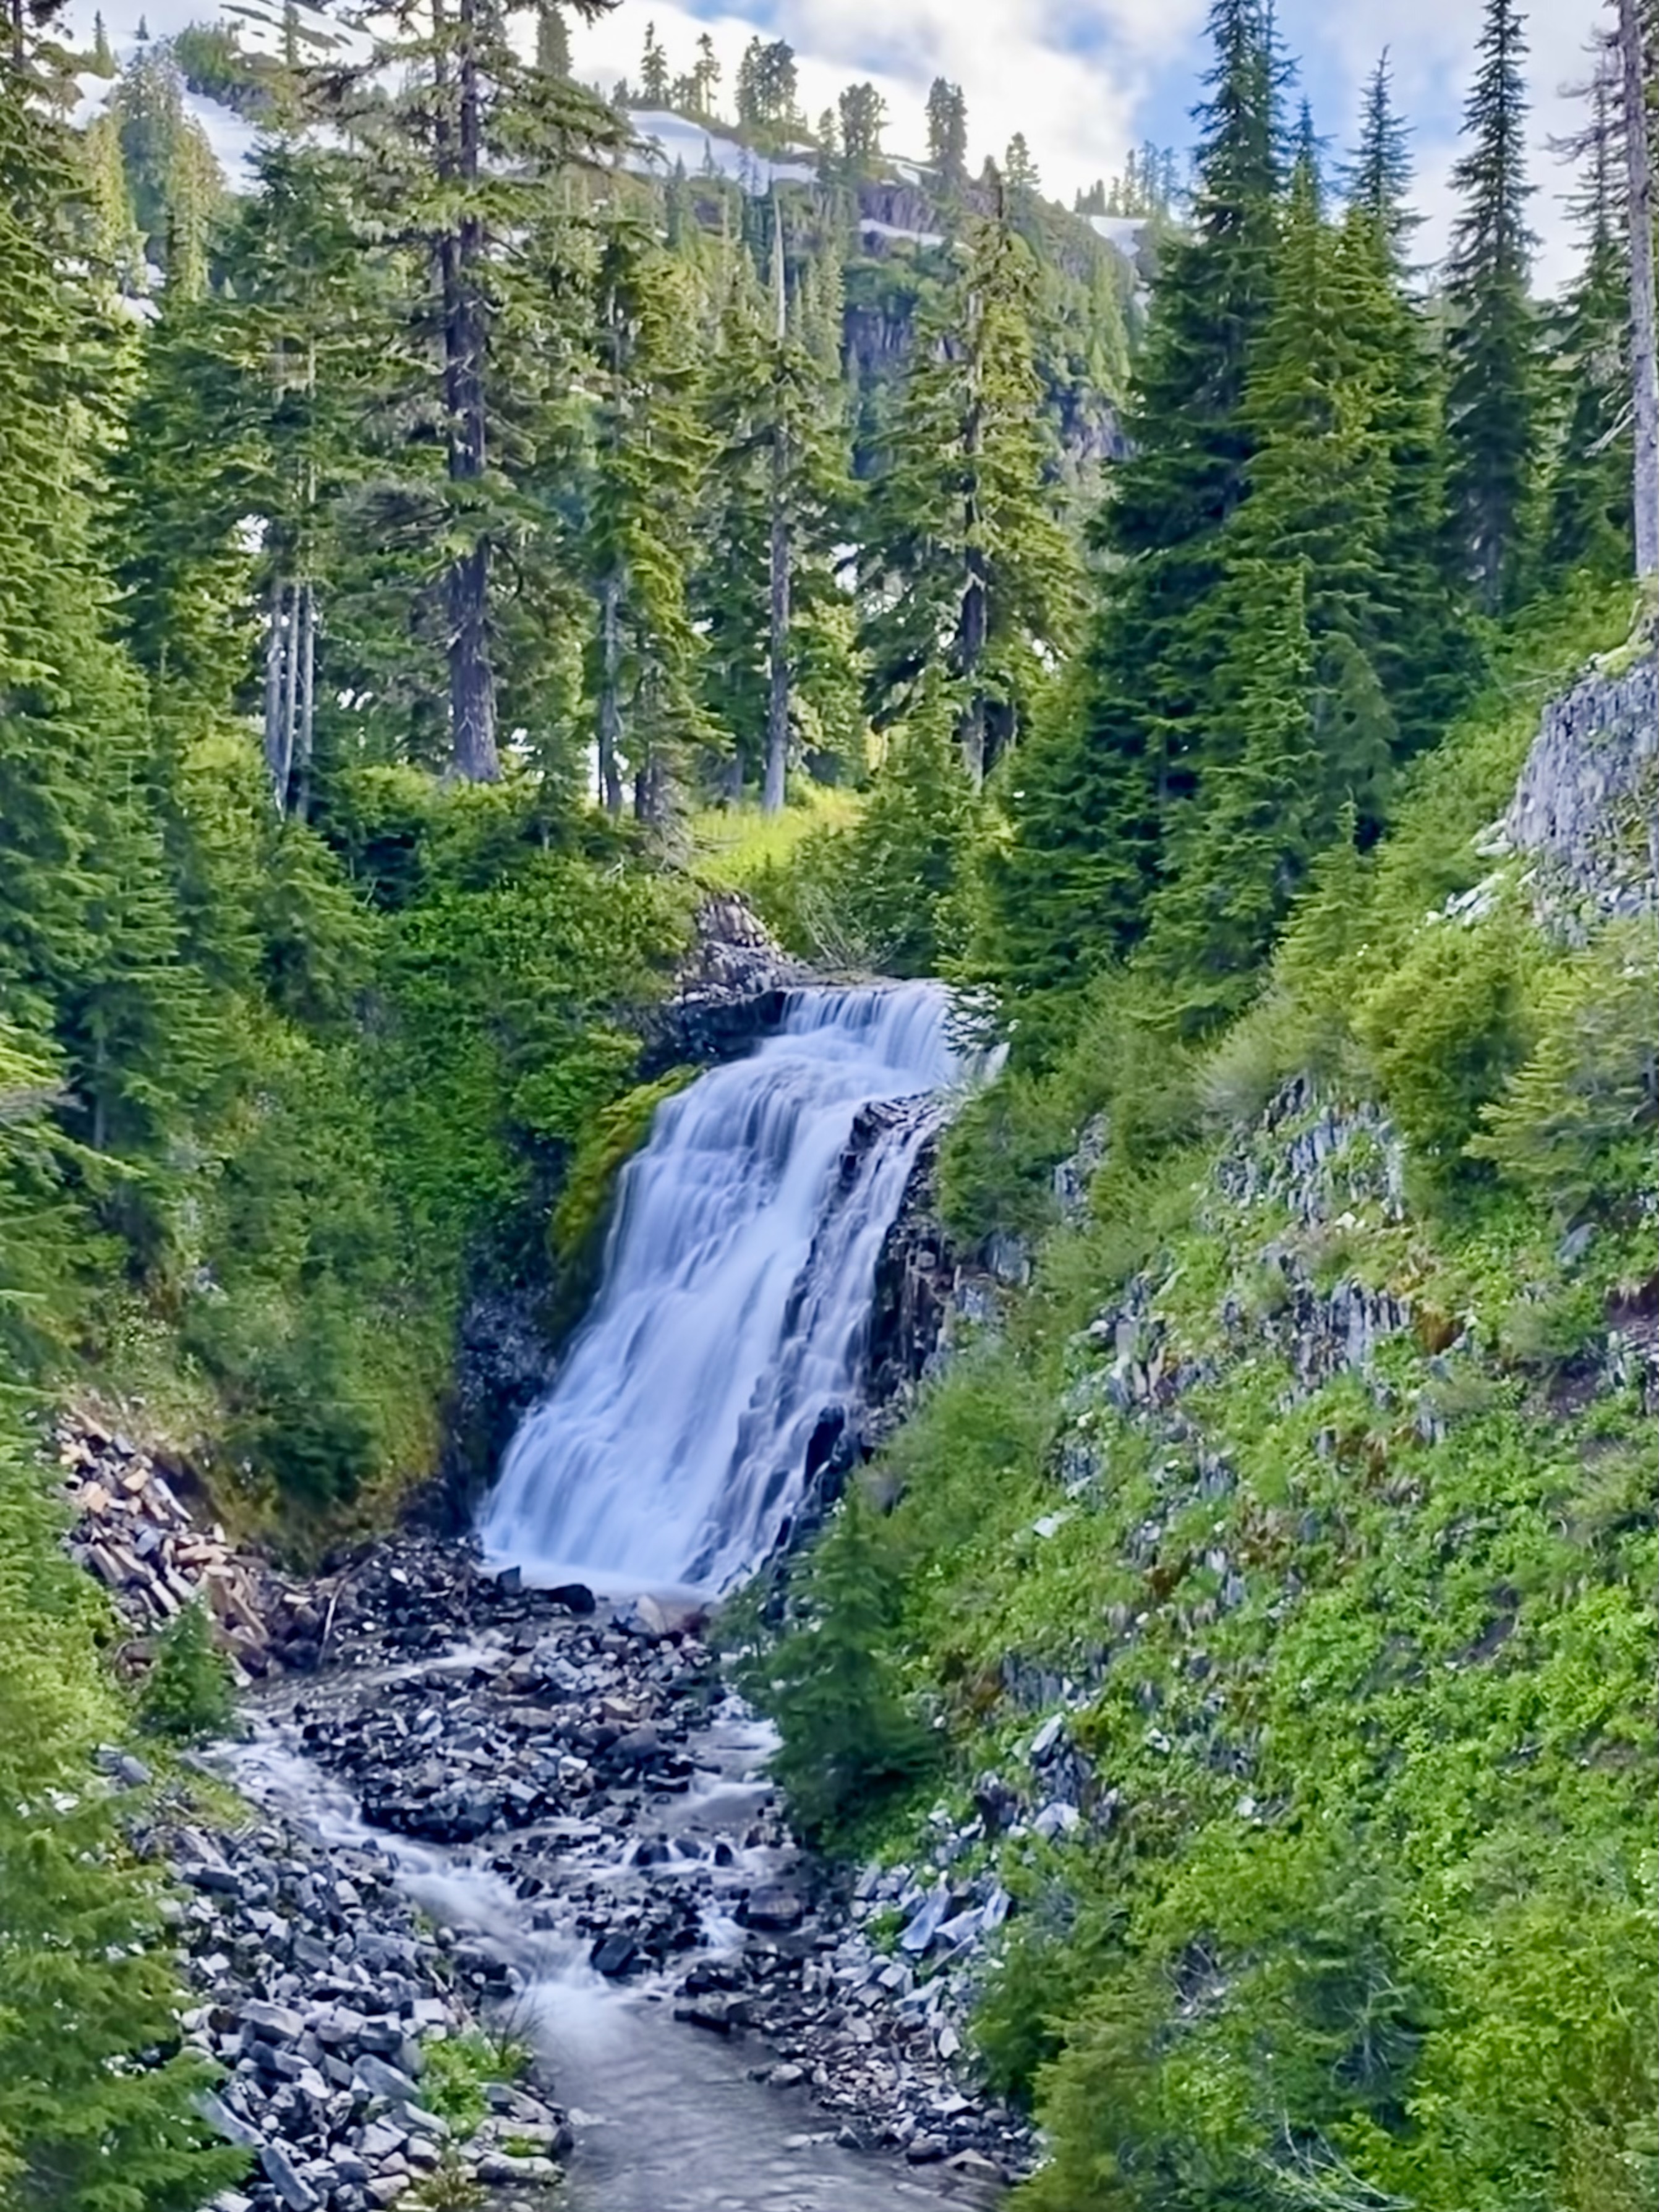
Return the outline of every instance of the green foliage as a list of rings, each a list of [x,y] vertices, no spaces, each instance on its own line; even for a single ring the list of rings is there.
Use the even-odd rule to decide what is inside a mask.
[[[899,1586],[896,1570],[870,1501],[856,1488],[845,1498],[828,1534],[811,1553],[796,1601],[798,1620],[782,1638],[745,1662],[740,1676],[776,1717],[783,1739],[772,1767],[801,1832],[833,1848],[884,1797],[915,1782],[934,1763],[933,1737],[910,1710],[885,1664],[882,1646],[896,1621]]]
[[[617,1180],[627,1162],[647,1141],[657,1109],[693,1081],[699,1071],[682,1066],[627,1092],[592,1115],[577,1142],[549,1224],[550,1242],[559,1271],[560,1310],[574,1319],[594,1286],[613,1206]]]
[[[1543,1200],[1564,1224],[1615,1199],[1638,1183],[1651,1158],[1653,1119],[1659,1103],[1652,1012],[1659,983],[1652,932],[1641,924],[1621,924],[1602,931],[1583,949],[1548,963],[1531,1008],[1532,1048],[1500,1095],[1481,1107],[1482,1127],[1464,1148],[1472,1158],[1492,1162],[1502,1176]]]
[[[525,2046],[508,2039],[495,2040],[483,2033],[473,2032],[424,2045],[421,2094],[427,2107],[448,2122],[456,2135],[472,2135],[489,2115],[489,2106],[485,2093],[488,2083],[514,2080],[526,2070],[529,2055]]]
[[[199,1601],[185,1605],[157,1638],[154,1657],[139,1703],[142,1723],[150,1732],[184,1742],[198,1741],[223,1734],[234,1710],[230,1668],[214,1641],[212,1626],[204,1604]]]
[[[9,1422],[0,1439],[0,2197],[18,2212],[190,2212],[245,2170],[244,2154],[215,2147],[191,2101],[209,2076],[198,2060],[178,2051],[174,1989],[155,1877],[131,1862],[111,1799],[90,1769],[94,1747],[118,1727],[118,1711],[97,1669],[98,1607],[89,1585],[63,1557],[40,1473]]]
[[[1454,1175],[1485,1109],[1496,1101],[1527,1054],[1528,969],[1534,960],[1524,923],[1503,908],[1472,925],[1450,917],[1422,932],[1403,960],[1374,983],[1358,1012],[1356,1025],[1395,1118],[1421,1160],[1435,1173]]]
[[[771,869],[752,884],[761,909],[793,948],[836,968],[910,976],[949,973],[965,948],[969,875],[982,813],[958,755],[950,699],[942,696],[921,702],[911,720],[889,732],[885,759],[862,809],[844,827],[823,829],[794,848],[785,869]]]

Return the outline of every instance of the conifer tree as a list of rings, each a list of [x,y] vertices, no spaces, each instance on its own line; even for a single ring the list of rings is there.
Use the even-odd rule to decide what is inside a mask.
[[[538,70],[547,76],[568,80],[572,75],[573,64],[568,33],[560,0],[541,0],[536,13],[536,60]]]
[[[1463,130],[1468,144],[1452,174],[1462,202],[1445,269],[1451,489],[1470,578],[1486,611],[1495,614],[1512,600],[1519,589],[1525,527],[1540,447],[1540,331],[1528,292],[1533,236],[1527,226],[1525,41],[1516,0],[1486,0],[1476,75],[1466,106]]]
[[[362,519],[378,534],[420,547],[436,568],[428,617],[444,641],[449,750],[455,772],[468,781],[493,781],[500,774],[496,720],[501,562],[522,524],[513,489],[514,456],[503,434],[518,384],[538,382],[533,367],[515,378],[507,356],[550,311],[544,272],[531,273],[527,249],[556,216],[560,172],[568,159],[620,144],[621,125],[591,94],[525,61],[512,34],[512,15],[528,0],[463,0],[434,25],[410,0],[389,11],[388,32],[370,64],[349,75],[333,118],[362,152],[359,192],[367,221],[400,247],[403,331],[389,350],[385,409],[441,425],[441,471],[417,466],[431,446],[404,454],[402,470]],[[585,16],[605,12],[612,0],[581,0]]]
[[[1247,495],[1254,441],[1243,408],[1250,352],[1268,313],[1277,234],[1279,64],[1253,0],[1214,0],[1208,24],[1216,57],[1207,77],[1191,233],[1170,240],[1127,410],[1131,454],[1115,469],[1098,538],[1112,563],[1067,730],[1051,729],[1021,770],[1011,811],[1012,846],[991,879],[991,963],[1006,990],[1054,981],[1057,966],[1074,985],[1130,948],[1143,931],[1169,811],[1193,789],[1195,744],[1224,640],[1204,611],[1221,574],[1223,528]]]
[[[1080,588],[1077,561],[1060,514],[1060,495],[1042,424],[1033,342],[1034,268],[1027,246],[1001,218],[975,222],[954,283],[918,326],[909,370],[890,428],[886,465],[872,492],[861,573],[873,719],[879,726],[908,712],[913,700],[944,682],[956,696],[963,763],[976,784],[1018,737],[1031,711],[1049,659],[1073,642]]]
[[[1213,732],[1203,781],[1171,829],[1174,866],[1154,902],[1146,956],[1152,970],[1168,984],[1170,1018],[1179,1029],[1198,1030],[1237,1011],[1256,987],[1259,967],[1316,848],[1322,767],[1310,707],[1314,661],[1300,563],[1292,559],[1242,568],[1228,581],[1232,647],[1217,695],[1233,702]]]
[[[641,72],[641,94],[642,104],[647,108],[659,109],[667,106],[671,83],[671,76],[665,52],[657,38],[654,22],[647,22]]]
[[[822,622],[837,589],[830,562],[847,488],[845,434],[833,368],[801,343],[799,321],[791,331],[781,205],[774,195],[769,291],[761,289],[745,255],[722,327],[720,359],[711,387],[711,424],[718,441],[718,457],[709,487],[708,556],[700,583],[700,603],[708,633],[711,711],[717,724],[736,734],[765,732],[760,765],[763,805],[774,812],[784,805],[788,757],[803,724],[804,630],[824,643]],[[836,654],[818,650],[812,657],[812,672],[837,685]],[[844,720],[831,700],[830,726]]]
[[[1577,210],[1584,231],[1583,264],[1560,310],[1551,367],[1562,388],[1565,420],[1552,471],[1543,553],[1545,573],[1559,576],[1581,566],[1612,578],[1628,572],[1632,556],[1633,444],[1626,420],[1631,382],[1628,264],[1623,240],[1616,124],[1617,86],[1605,57],[1592,87],[1593,118],[1583,143],[1586,174]]]
[[[929,161],[939,173],[941,183],[947,192],[958,190],[965,178],[967,151],[967,118],[965,100],[961,88],[939,76],[931,84],[927,104]]]
[[[673,807],[690,749],[705,733],[694,675],[698,647],[686,597],[696,504],[708,448],[696,416],[693,326],[683,276],[671,259],[618,221],[606,236],[596,283],[594,452],[584,536],[583,565],[599,616],[590,660],[602,797],[613,815],[622,812],[623,765],[632,769],[636,815],[660,828]]]
[[[868,173],[880,158],[882,134],[886,122],[886,104],[873,85],[866,82],[848,86],[839,97],[841,151],[848,170],[854,177]]]

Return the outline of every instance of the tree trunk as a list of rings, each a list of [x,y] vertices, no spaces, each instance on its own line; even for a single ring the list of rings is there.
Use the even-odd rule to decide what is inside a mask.
[[[769,672],[767,739],[763,810],[768,816],[779,814],[785,805],[791,706],[790,635],[792,592],[790,530],[787,507],[787,458],[786,434],[780,424],[774,435],[770,549]]]
[[[601,672],[598,713],[598,738],[599,777],[605,807],[613,818],[619,818],[623,810],[623,789],[618,762],[623,731],[619,696],[621,581],[614,573],[606,577],[601,587]]]
[[[1632,358],[1633,390],[1635,550],[1637,574],[1644,580],[1659,575],[1659,362],[1656,357],[1656,307],[1653,240],[1655,212],[1641,0],[1620,0],[1620,30],[1629,204]]]
[[[316,600],[314,585],[308,580],[300,586],[301,659],[298,702],[298,729],[295,736],[293,786],[293,812],[301,822],[307,817],[314,733]]]
[[[448,477],[453,486],[480,484],[486,465],[485,314],[477,274],[485,246],[482,222],[476,214],[464,213],[439,246],[444,325],[446,405],[448,421]],[[499,781],[494,675],[489,639],[489,547],[477,515],[468,518],[477,535],[470,550],[453,560],[447,577],[449,690],[454,769],[465,781]],[[461,42],[453,173],[464,186],[476,187],[480,172],[480,94],[477,75],[475,0],[460,0]]]
[[[983,542],[983,515],[979,464],[983,442],[982,352],[982,301],[976,293],[967,301],[966,361],[969,401],[963,425],[963,444],[964,484],[963,516],[965,571],[955,653],[957,672],[969,693],[958,732],[965,769],[976,789],[982,784],[988,766],[986,700],[979,679],[988,639],[990,568]]]
[[[277,812],[286,811],[289,753],[283,719],[284,643],[283,630],[285,588],[280,579],[272,579],[267,615],[264,719],[264,750]]]

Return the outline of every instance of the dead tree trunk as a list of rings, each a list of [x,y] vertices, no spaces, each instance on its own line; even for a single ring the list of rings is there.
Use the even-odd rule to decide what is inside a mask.
[[[1645,580],[1659,575],[1659,362],[1656,356],[1656,308],[1653,240],[1655,210],[1642,0],[1620,0],[1620,34],[1629,205],[1632,356],[1633,393],[1635,540],[1637,574]]]

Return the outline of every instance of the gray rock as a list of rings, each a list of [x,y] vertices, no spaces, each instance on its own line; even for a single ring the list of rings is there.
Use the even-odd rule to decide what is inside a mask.
[[[373,2054],[365,2054],[356,2061],[356,2077],[371,2095],[381,2097],[394,2104],[406,2104],[414,2101],[417,2094],[415,2081],[402,2071]]]
[[[287,2006],[260,2000],[252,2000],[244,2003],[240,2011],[244,2030],[252,2030],[258,2039],[272,2044],[283,2045],[297,2043],[305,2029],[302,2015]]]
[[[228,2107],[221,2098],[210,2090],[202,2090],[193,2100],[196,2110],[224,2141],[256,2152],[261,2148],[264,2139],[258,2130]]]
[[[321,2201],[315,2189],[298,2171],[287,2150],[276,2143],[265,2143],[260,2154],[260,2166],[289,2212],[314,2212]]]
[[[757,1931],[790,1932],[800,1927],[805,1913],[805,1902],[796,1892],[781,1885],[768,1885],[751,1892],[740,1914],[743,1924]]]

